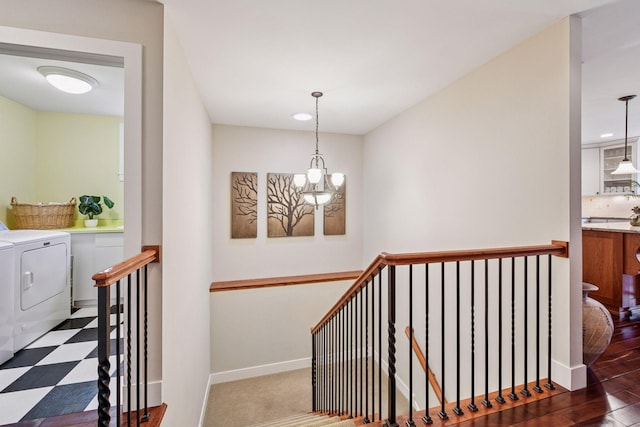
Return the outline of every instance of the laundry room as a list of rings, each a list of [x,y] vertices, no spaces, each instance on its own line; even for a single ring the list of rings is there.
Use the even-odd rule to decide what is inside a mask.
[[[124,176],[123,142],[124,74],[122,65],[97,58],[82,57],[58,59],[60,52],[21,50],[19,46],[0,43],[0,67],[3,71],[0,88],[0,183],[0,229],[8,228],[0,233],[0,294],[0,365],[11,351],[16,352],[70,316],[72,311],[97,305],[97,294],[90,276],[124,259]],[[72,216],[57,224],[53,230],[48,224],[45,231],[33,230],[40,227],[16,217],[22,207],[36,208],[42,206],[73,206]],[[51,70],[60,72],[63,77],[88,78],[89,93],[69,93],[55,87],[48,75]],[[80,207],[82,195],[96,196],[100,212]],[[86,226],[84,220],[95,214],[98,224]],[[11,329],[14,333],[13,349],[8,343]],[[42,322],[32,321],[37,316]]]

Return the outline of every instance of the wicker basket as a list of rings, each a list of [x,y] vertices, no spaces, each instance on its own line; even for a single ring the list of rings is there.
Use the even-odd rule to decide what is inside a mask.
[[[75,197],[72,198],[69,203],[42,204],[30,204],[18,203],[16,198],[12,197],[11,201],[17,229],[54,229],[71,227],[73,225],[76,203]]]

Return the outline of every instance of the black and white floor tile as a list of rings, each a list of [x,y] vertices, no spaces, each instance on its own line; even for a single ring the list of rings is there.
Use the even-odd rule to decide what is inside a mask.
[[[0,366],[0,425],[11,424],[17,422],[97,409],[97,308],[82,308],[71,315],[69,319],[14,355],[14,357]],[[111,314],[111,361],[112,376],[116,369],[115,343],[116,339],[116,314]],[[111,395],[115,396],[113,389]]]

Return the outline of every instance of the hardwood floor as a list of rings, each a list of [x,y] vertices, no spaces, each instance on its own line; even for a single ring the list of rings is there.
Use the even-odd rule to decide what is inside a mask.
[[[533,403],[457,424],[459,426],[551,426],[555,427],[572,426],[640,426],[640,320],[615,321],[616,327],[611,343],[605,352],[588,370],[588,385],[585,389],[560,394]]]

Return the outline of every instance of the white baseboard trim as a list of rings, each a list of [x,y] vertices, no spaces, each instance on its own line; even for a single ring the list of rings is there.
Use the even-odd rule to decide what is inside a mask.
[[[211,374],[209,382],[211,384],[216,384],[239,380],[249,378],[289,371],[311,367],[311,358],[302,358],[304,359],[299,359],[251,367],[228,371],[225,371]]]
[[[206,415],[207,405],[209,398],[210,389],[212,384],[212,375],[209,376],[209,377],[204,396],[204,400],[202,406],[200,418],[199,423],[199,427],[203,427],[204,420]]]
[[[409,397],[409,388],[407,384],[396,374],[396,387],[407,400],[408,402],[412,402],[413,409],[417,411],[421,409],[419,405],[415,400],[415,396]],[[382,369],[388,377],[388,364],[387,360],[383,359],[381,360],[377,352],[374,352],[374,360],[381,364]]]
[[[587,369],[586,365],[582,364],[573,367],[569,367],[555,360],[552,360],[552,366],[551,370],[552,374],[552,381],[569,390],[572,391],[585,388],[587,384]]]
[[[158,406],[162,404],[162,381],[148,382],[148,406],[151,407]],[[126,411],[128,410],[126,399],[127,391],[126,385],[122,385],[122,400],[123,410]],[[135,404],[136,402],[137,385],[133,384],[131,388],[132,399],[132,403]],[[144,399],[144,391],[140,389],[141,393],[141,399]]]

